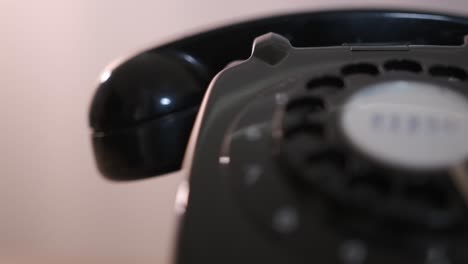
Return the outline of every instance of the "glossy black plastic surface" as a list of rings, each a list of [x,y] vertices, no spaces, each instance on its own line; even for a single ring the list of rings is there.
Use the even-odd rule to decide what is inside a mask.
[[[105,132],[128,128],[156,118],[183,111],[198,105],[204,92],[202,84],[192,70],[181,61],[156,53],[147,52],[132,58],[109,73],[108,79],[101,83],[94,98],[90,119],[91,125],[95,131]]]
[[[137,126],[103,134],[95,133],[92,139],[97,164],[99,169],[106,178],[114,180],[130,180],[136,177],[140,178],[176,170],[182,161],[182,154],[185,150],[186,145],[198,108],[193,106],[193,108],[182,111],[163,117],[145,122]]]
[[[211,78],[233,60],[248,58],[251,52],[251,44],[255,37],[270,32],[278,33],[288,38],[295,47],[342,45],[344,43],[400,43],[446,45],[459,45],[467,31],[468,22],[461,18],[412,12],[366,10],[368,11],[341,11],[304,13],[260,19],[225,27],[202,33],[145,51],[118,66],[110,73],[110,77],[99,86],[91,106],[90,123],[94,131],[95,151],[101,172],[110,178],[123,179],[140,178],[177,170],[180,166],[185,147],[168,148],[154,142],[164,142],[168,140],[185,144],[190,134],[193,118],[182,125],[163,130],[157,125],[147,126],[146,122],[157,123],[162,118],[172,116],[176,119],[180,117],[180,112],[189,111],[198,105]],[[117,139],[112,135],[116,133],[131,135]],[[142,126],[146,127],[144,136],[139,132]],[[150,142],[148,135],[154,135]],[[185,131],[176,132],[177,128]],[[109,135],[112,139],[104,140]],[[144,152],[142,146],[147,146]]]

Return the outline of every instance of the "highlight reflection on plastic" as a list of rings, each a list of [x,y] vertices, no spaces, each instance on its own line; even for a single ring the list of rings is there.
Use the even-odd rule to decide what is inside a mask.
[[[160,99],[160,104],[166,106],[171,104],[171,100],[169,98],[165,97],[164,97]]]

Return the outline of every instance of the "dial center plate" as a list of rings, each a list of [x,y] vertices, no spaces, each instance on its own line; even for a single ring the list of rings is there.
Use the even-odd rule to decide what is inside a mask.
[[[468,158],[468,102],[466,97],[449,88],[429,83],[401,80],[373,84],[363,88],[349,98],[342,110],[340,118],[340,125],[345,135],[352,145],[372,158],[390,165],[409,169],[424,170],[443,168],[462,162]]]

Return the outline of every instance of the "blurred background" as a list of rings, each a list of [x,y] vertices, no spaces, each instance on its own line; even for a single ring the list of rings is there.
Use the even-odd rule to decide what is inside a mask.
[[[88,109],[100,70],[114,58],[195,32],[236,21],[259,16],[318,9],[366,7],[400,7],[433,10],[468,15],[468,3],[464,0],[425,0],[418,1],[400,0],[382,1],[283,0],[231,1],[209,0],[186,1],[180,0],[163,1],[159,0],[129,1],[107,0],[56,0],[28,1],[0,0],[0,7],[0,178],[0,263],[165,263],[171,258],[175,225],[173,202],[177,186],[183,175],[176,174],[147,180],[124,183],[113,183],[101,178],[95,167],[89,138],[90,133],[87,121]]]

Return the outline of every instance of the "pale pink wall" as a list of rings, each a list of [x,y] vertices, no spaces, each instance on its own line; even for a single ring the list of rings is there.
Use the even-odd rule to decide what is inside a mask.
[[[99,263],[114,257],[113,263],[162,263],[167,260],[170,252],[174,218],[172,214],[172,205],[175,191],[180,175],[130,183],[113,184],[100,178],[95,168],[88,138],[87,115],[88,106],[94,90],[94,83],[99,72],[113,57],[177,36],[195,29],[257,15],[323,7],[362,6],[375,1],[289,0],[226,1],[214,0],[172,1],[59,0],[29,1],[1,0],[0,5],[0,191],[0,263]],[[468,14],[467,1],[430,0],[418,1],[400,0],[380,1],[377,6],[414,6]]]

